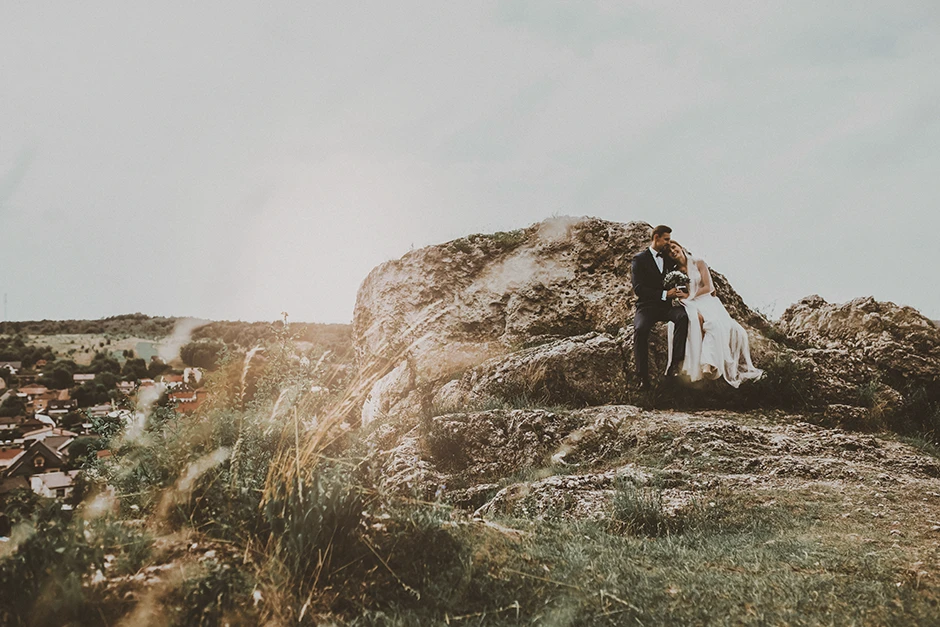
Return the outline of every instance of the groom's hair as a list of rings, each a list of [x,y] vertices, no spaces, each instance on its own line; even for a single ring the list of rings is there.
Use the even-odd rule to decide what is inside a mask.
[[[652,233],[652,237],[660,237],[665,234],[673,232],[669,226],[663,225],[658,225],[653,229]]]

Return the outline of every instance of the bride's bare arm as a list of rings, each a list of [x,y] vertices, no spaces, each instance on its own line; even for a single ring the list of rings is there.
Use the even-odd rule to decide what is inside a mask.
[[[692,298],[695,298],[704,295],[714,293],[714,287],[707,264],[703,260],[699,259],[696,263],[701,277],[701,284]]]

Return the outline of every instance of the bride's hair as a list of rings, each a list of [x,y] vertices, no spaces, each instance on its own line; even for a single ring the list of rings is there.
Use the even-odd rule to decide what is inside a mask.
[[[683,246],[675,240],[671,240],[671,244],[674,244],[680,248],[688,259],[689,255],[690,257],[690,252]],[[670,244],[669,251],[669,256],[675,260],[675,258],[672,253],[672,248]]]

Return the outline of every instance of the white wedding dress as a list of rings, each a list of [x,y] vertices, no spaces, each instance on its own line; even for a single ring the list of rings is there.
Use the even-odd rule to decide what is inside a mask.
[[[688,255],[689,298],[680,301],[688,314],[689,326],[685,357],[681,371],[687,374],[693,382],[704,378],[715,379],[722,377],[736,389],[744,380],[760,378],[764,371],[754,367],[750,356],[748,335],[743,326],[732,318],[716,295],[707,264],[701,259]],[[668,325],[668,343],[669,351],[667,367],[671,363],[674,326],[670,321]]]

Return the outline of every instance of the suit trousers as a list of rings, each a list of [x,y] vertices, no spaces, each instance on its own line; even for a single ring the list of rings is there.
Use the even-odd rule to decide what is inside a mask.
[[[674,322],[675,328],[673,347],[673,364],[679,364],[685,357],[685,352],[689,321],[685,308],[681,306],[676,307],[667,302],[663,302],[637,308],[634,319],[635,332],[634,337],[634,347],[637,375],[640,381],[649,381],[649,340],[653,325],[657,322]]]

